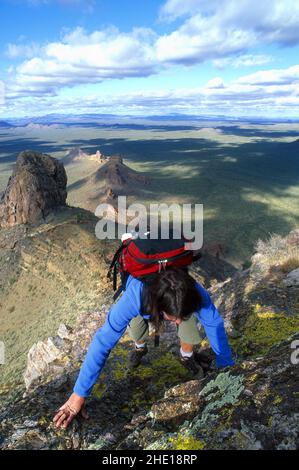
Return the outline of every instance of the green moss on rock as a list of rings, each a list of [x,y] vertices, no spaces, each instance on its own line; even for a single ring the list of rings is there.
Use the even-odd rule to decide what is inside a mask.
[[[276,313],[269,311],[264,311],[262,307],[257,304],[249,315],[241,332],[241,337],[236,339],[231,339],[230,342],[237,353],[243,357],[255,357],[266,354],[272,346],[287,338],[297,332],[299,327],[299,316],[288,316],[282,313]]]
[[[92,396],[96,397],[97,399],[101,399],[103,396],[106,390],[106,386],[104,382],[100,382],[102,383],[96,383],[93,388],[92,392]]]
[[[191,436],[180,436],[180,435],[175,438],[170,438],[169,441],[173,450],[203,450],[205,446],[205,444],[200,440],[190,435]]]

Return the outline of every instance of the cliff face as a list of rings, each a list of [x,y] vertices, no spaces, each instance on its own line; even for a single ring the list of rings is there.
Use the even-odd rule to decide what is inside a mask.
[[[285,238],[272,238],[268,243],[260,244],[249,269],[233,274],[223,282],[213,285],[209,291],[224,317],[231,344],[237,360],[234,367],[211,373],[194,381],[177,360],[178,345],[175,329],[169,323],[161,339],[161,345],[157,349],[150,343],[150,351],[142,366],[130,372],[126,369],[127,355],[130,349],[129,339],[125,335],[111,354],[87,404],[91,417],[89,421],[75,420],[66,431],[56,430],[52,422],[54,412],[70,394],[91,337],[105,318],[109,305],[104,305],[94,314],[83,314],[71,328],[61,324],[56,336],[37,344],[30,350],[25,374],[27,392],[17,400],[8,402],[0,411],[1,449],[70,449],[199,449],[295,449],[298,445],[297,425],[298,413],[296,406],[298,395],[298,355],[295,348],[299,344],[298,323],[299,289],[298,285],[299,247],[299,232],[295,231]],[[211,355],[206,339],[201,348]]]
[[[1,198],[0,205],[0,227],[11,227],[18,224],[33,223],[49,214],[51,210],[61,206],[65,206],[67,194],[66,189],[67,179],[65,170],[63,164],[54,158],[47,155],[32,151],[25,151],[19,154],[13,173],[9,180],[7,187]]]

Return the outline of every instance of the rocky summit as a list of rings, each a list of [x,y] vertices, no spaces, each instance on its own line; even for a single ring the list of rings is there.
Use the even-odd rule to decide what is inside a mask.
[[[105,319],[110,303],[101,306],[100,310],[81,314],[72,325],[61,324],[55,335],[31,346],[24,376],[26,388],[22,395],[7,397],[6,403],[0,410],[0,449],[158,449],[181,450],[236,449],[265,450],[270,449],[296,449],[298,445],[298,327],[299,289],[297,278],[299,259],[299,231],[293,231],[285,238],[274,236],[266,242],[259,242],[248,269],[231,273],[223,282],[212,282],[209,290],[224,319],[236,361],[235,367],[218,370],[213,369],[204,376],[192,378],[178,360],[178,344],[174,325],[169,323],[161,337],[159,348],[149,343],[149,353],[137,369],[127,370],[127,356],[132,346],[126,334],[112,351],[87,403],[90,419],[86,421],[79,417],[73,421],[67,430],[57,430],[52,421],[55,412],[66,400],[71,392],[92,335]],[[202,332],[201,352],[212,359],[213,355]]]
[[[9,180],[5,191],[1,198],[0,205],[0,227],[5,228],[20,224],[31,223],[43,218],[52,210],[60,206],[64,206],[66,203],[67,191],[66,193],[67,176],[63,164],[56,159],[48,155],[32,151],[24,151],[19,154],[12,175]]]

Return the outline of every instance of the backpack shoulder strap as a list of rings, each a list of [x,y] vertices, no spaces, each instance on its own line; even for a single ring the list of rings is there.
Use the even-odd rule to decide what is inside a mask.
[[[113,296],[113,301],[116,301],[119,296],[121,293],[121,292],[126,290],[126,285],[129,274],[128,272],[121,272],[121,284]],[[116,269],[116,265],[115,264],[115,269],[114,271],[116,274],[113,279],[113,284],[115,284],[115,288],[114,291],[116,288],[116,277],[117,273]]]

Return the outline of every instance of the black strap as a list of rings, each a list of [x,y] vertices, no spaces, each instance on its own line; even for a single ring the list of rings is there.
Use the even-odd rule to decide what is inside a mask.
[[[117,250],[114,255],[111,263],[108,270],[107,276],[110,280],[111,276],[112,268],[113,268],[117,260],[119,255],[121,252],[123,248],[123,244],[121,244],[119,248]]]
[[[113,296],[113,301],[115,302],[116,300],[119,296],[123,290],[123,286],[121,285],[118,289]]]
[[[192,259],[193,262],[199,260],[201,257],[202,259],[202,253],[198,252],[197,254],[193,256],[193,261]]]
[[[126,289],[126,284],[129,274],[128,272],[122,272],[120,273],[121,277],[121,284],[120,286],[115,293],[113,297],[114,302],[118,297],[119,297],[120,293]],[[117,287],[117,262],[114,267],[113,287],[114,292],[115,291]]]
[[[116,261],[113,267],[113,290],[115,291],[117,287],[117,266]]]

